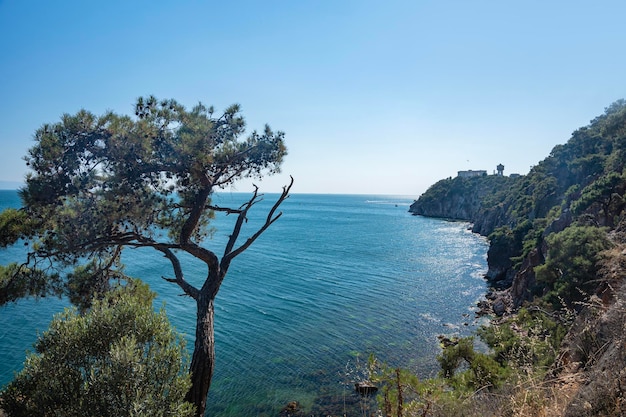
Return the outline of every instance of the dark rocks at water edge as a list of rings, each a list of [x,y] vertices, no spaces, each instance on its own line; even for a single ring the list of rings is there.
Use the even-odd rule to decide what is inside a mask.
[[[513,303],[509,291],[505,290],[500,291],[496,290],[491,290],[486,294],[485,299],[478,302],[477,304],[478,310],[476,313],[477,317],[494,315],[498,317],[502,317],[506,314],[511,312]]]

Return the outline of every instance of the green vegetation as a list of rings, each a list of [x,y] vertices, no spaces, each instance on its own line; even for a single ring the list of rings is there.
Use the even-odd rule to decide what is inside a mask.
[[[506,368],[501,365],[488,355],[474,350],[473,341],[472,337],[457,340],[449,346],[444,347],[442,354],[438,358],[441,368],[441,376],[447,379],[449,384],[460,391],[497,388],[506,375]],[[464,363],[468,369],[463,372],[457,373],[458,368]]]
[[[536,251],[545,259],[545,264],[536,267],[537,286],[532,289],[532,294],[545,296],[556,308],[562,300],[569,305],[584,298],[583,294],[593,294],[595,267],[601,252],[611,246],[606,234],[621,224],[625,219],[626,170],[626,101],[619,100],[607,108],[604,114],[591,121],[590,125],[576,130],[566,144],[556,146],[548,157],[532,168],[528,175],[509,179],[505,182],[497,176],[446,179],[435,184],[420,197],[411,208],[411,212],[434,216],[458,218],[457,207],[441,204],[446,201],[475,201],[475,206],[466,219],[474,223],[474,230],[488,236],[491,242],[489,266],[503,265],[509,270],[518,271],[531,252]]]
[[[619,209],[624,207],[624,202],[623,197],[625,189],[626,179],[624,175],[616,172],[611,172],[601,177],[581,190],[579,199],[573,202],[571,205],[572,210],[575,215],[579,215],[587,211],[595,205],[598,206],[597,211],[603,215],[603,223],[607,226],[614,226],[616,219],[611,218],[611,214],[619,211]]]
[[[497,208],[505,197],[507,191],[517,182],[516,178],[490,175],[490,176],[471,177],[467,178],[461,177],[449,178],[438,182],[429,188],[411,208],[411,212],[418,214],[424,214],[436,217],[443,217],[464,220],[469,220],[477,216],[487,208]]]
[[[607,236],[606,230],[597,227],[572,225],[560,232],[549,235],[546,239],[548,250],[548,255],[544,264],[536,267],[535,271],[537,278],[537,282],[541,284],[544,294],[543,298],[552,303],[555,308],[559,307],[564,299],[566,303],[571,304],[582,301],[593,293],[598,284],[596,281],[600,254],[611,247],[611,243]]]
[[[0,306],[7,303],[16,301],[21,298],[30,297],[58,296],[63,294],[63,286],[58,275],[54,273],[45,273],[40,270],[28,268],[22,265],[13,263],[6,266],[0,266]]]
[[[277,209],[288,196],[291,184],[287,185],[267,214],[265,222],[255,230],[244,229],[249,210],[264,198],[256,189],[240,207],[218,207],[211,204],[212,193],[245,178],[258,178],[278,172],[286,152],[283,132],[273,132],[267,125],[262,132],[253,131],[245,137],[245,124],[238,105],[230,106],[223,114],[215,116],[213,108],[199,104],[189,110],[175,101],[146,97],[137,100],[133,117],[109,112],[99,117],[83,109],[74,115],[64,114],[59,123],[43,125],[35,134],[35,144],[25,159],[31,169],[26,186],[20,192],[24,209],[6,211],[0,215],[1,246],[6,246],[22,239],[30,250],[24,264],[9,266],[0,271],[0,303],[9,302],[25,296],[40,296],[64,293],[82,311],[88,310],[94,297],[103,298],[115,283],[126,279],[120,257],[125,248],[152,250],[155,256],[167,258],[171,264],[170,277],[164,278],[173,284],[172,291],[181,291],[197,304],[196,340],[190,366],[192,384],[186,399],[195,405],[197,414],[203,416],[215,362],[214,337],[214,301],[232,261],[247,249],[281,216]],[[210,221],[217,214],[229,215],[234,222],[225,248],[210,251],[205,243],[211,234]],[[187,280],[180,255],[187,255],[206,266],[207,276],[198,288]]]
[[[621,369],[625,365],[613,351],[623,345],[621,326],[607,332],[608,319],[601,319],[603,312],[609,317],[624,316],[619,302],[610,304],[617,297],[625,297],[621,289],[626,265],[621,254],[626,246],[626,101],[618,100],[587,126],[576,130],[566,144],[557,146],[525,176],[510,179],[500,187],[498,176],[446,179],[434,185],[411,206],[412,213],[436,217],[463,218],[474,223],[474,230],[490,237],[488,277],[495,286],[505,281],[503,277],[513,277],[499,296],[510,299],[514,314],[504,316],[479,330],[478,334],[488,347],[488,353],[476,353],[471,338],[458,340],[444,348],[439,359],[442,369],[440,379],[412,382],[416,410],[404,416],[429,416],[624,415],[620,400],[624,393],[617,382],[617,387],[595,386],[595,392],[586,389],[559,397],[556,392],[564,386],[558,375],[568,369],[563,365],[575,360],[586,366],[582,370],[589,373],[602,355],[613,355],[608,360]],[[387,374],[385,382],[393,387],[393,375]],[[594,320],[603,320],[597,330],[593,330]],[[471,211],[462,205],[471,202]],[[606,372],[606,365],[598,373]],[[612,313],[612,304],[618,312]]]
[[[556,358],[561,343],[571,323],[572,316],[566,309],[561,316],[549,313],[535,306],[520,309],[517,314],[494,325],[482,327],[478,333],[483,341],[487,343],[495,360],[502,365],[543,377]]]
[[[126,286],[121,286],[105,294],[102,299],[96,299],[87,313],[80,315],[74,307],[54,317],[48,330],[38,337],[34,353],[27,357],[24,368],[0,395],[0,403],[9,416],[89,416],[191,416],[195,413],[192,404],[183,401],[191,384],[186,370],[184,340],[174,332],[163,310],[155,314],[152,303],[155,295],[149,291],[147,285],[131,280]]]
[[[548,403],[556,401],[550,398],[541,381],[545,381],[557,356],[560,346],[573,319],[573,314],[554,316],[535,307],[527,309],[523,307],[518,314],[493,325],[483,326],[478,334],[489,345],[489,352],[479,352],[474,347],[474,337],[447,340],[438,359],[441,366],[440,377],[421,380],[405,369],[393,368],[370,359],[371,378],[380,388],[378,395],[379,406],[386,417],[402,417],[507,416],[544,415],[535,411],[542,410]]]

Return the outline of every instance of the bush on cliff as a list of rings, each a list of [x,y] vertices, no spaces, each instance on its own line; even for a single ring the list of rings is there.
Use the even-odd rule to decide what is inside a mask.
[[[581,301],[588,296],[594,293],[598,283],[596,279],[598,266],[602,251],[609,249],[612,245],[607,236],[606,229],[590,226],[570,226],[561,232],[552,234],[547,237],[548,255],[545,263],[535,268],[536,277],[538,282],[543,284],[546,292],[545,298],[558,308],[563,300],[569,305]]]
[[[471,391],[497,388],[507,376],[508,370],[506,366],[495,361],[492,356],[475,350],[472,337],[462,338],[450,345],[445,347],[438,359],[442,369],[440,375],[448,380],[449,384],[458,390],[463,391]],[[459,372],[463,364],[467,369]]]

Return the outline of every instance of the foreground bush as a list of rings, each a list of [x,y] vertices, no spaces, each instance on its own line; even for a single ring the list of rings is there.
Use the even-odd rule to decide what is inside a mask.
[[[184,343],[172,328],[163,311],[155,313],[152,306],[154,296],[145,284],[132,282],[109,293],[101,300],[96,300],[89,311],[81,316],[74,307],[54,317],[49,329],[41,335],[35,345],[35,353],[28,356],[23,369],[0,395],[0,403],[9,416],[189,416],[193,415],[193,406],[183,400],[190,386],[189,379],[184,370]]]

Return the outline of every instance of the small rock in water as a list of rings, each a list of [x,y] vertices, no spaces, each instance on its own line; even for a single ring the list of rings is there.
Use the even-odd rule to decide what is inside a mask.
[[[291,417],[300,416],[301,414],[299,413],[300,409],[300,404],[296,401],[291,401],[282,409],[279,415],[281,417]]]
[[[445,348],[445,347],[454,346],[458,344],[458,338],[454,337],[450,338],[444,335],[439,335],[437,336],[441,345]]]

